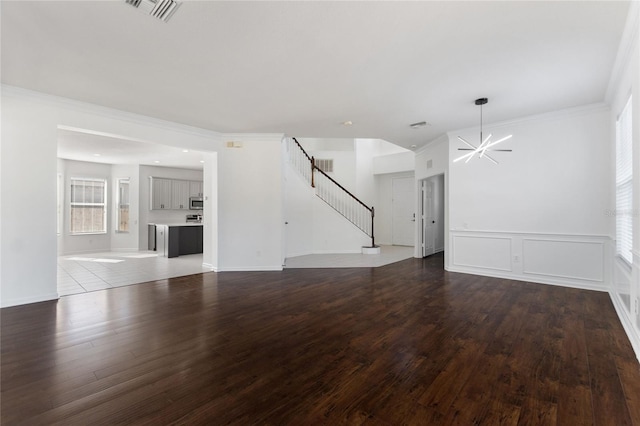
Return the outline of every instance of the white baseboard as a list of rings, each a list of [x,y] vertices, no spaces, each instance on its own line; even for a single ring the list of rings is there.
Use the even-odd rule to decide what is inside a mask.
[[[280,266],[239,266],[237,267],[231,266],[229,267],[220,267],[214,270],[216,272],[252,272],[273,271],[282,271],[284,267]]]
[[[203,267],[211,270],[212,271],[217,272],[217,269],[219,269],[212,264],[206,263],[202,263],[202,265]]]
[[[315,254],[312,252],[295,252],[291,253],[286,254],[286,258],[296,257],[310,255]]]
[[[47,301],[56,300],[60,297],[57,293],[52,293],[44,295],[14,299],[2,300],[1,305],[2,308],[21,305],[42,302]]]
[[[357,249],[355,250],[342,250],[338,251],[332,250],[324,250],[316,251],[311,254],[361,254],[361,249]]]
[[[491,270],[484,270],[477,268],[470,268],[454,266],[455,267],[445,267],[445,271],[453,272],[507,279],[518,281],[558,286],[597,291],[608,292],[609,290],[608,286],[603,283],[597,283],[589,281],[582,281],[560,277],[553,277],[547,278],[539,276],[521,275],[505,271]]]
[[[633,321],[625,307],[622,301],[615,292],[609,292],[614,307],[618,316],[629,339],[638,360],[640,363],[640,335],[634,326]]]

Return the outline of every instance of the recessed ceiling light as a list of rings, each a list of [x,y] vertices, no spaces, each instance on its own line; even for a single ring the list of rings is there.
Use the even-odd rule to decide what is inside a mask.
[[[190,151],[187,149],[183,149],[182,151],[183,153],[187,153]]]
[[[154,164],[155,163],[157,164],[161,162],[158,160],[154,160]]]
[[[353,122],[349,120],[350,121],[345,121],[341,123],[341,124],[345,126],[349,126],[353,125]]]
[[[414,123],[409,125],[412,129],[418,129],[429,125],[431,124],[425,121],[421,121],[421,122]]]
[[[412,149],[412,150],[417,148],[417,145],[414,144],[409,147]]]
[[[200,160],[200,163],[205,163],[205,161],[204,160]]]
[[[93,156],[95,157],[99,157],[102,155],[98,153],[94,153]]]

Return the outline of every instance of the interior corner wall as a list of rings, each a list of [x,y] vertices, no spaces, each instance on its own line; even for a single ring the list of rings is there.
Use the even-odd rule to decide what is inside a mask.
[[[57,242],[56,221],[57,144],[58,128],[91,130],[96,133],[144,142],[151,142],[203,151],[213,151],[218,149],[219,134],[191,127],[17,88],[2,85],[0,178],[1,234],[0,306],[4,307],[47,300],[56,299]],[[38,266],[33,268],[35,258]]]
[[[513,152],[492,153],[499,165],[476,157],[468,163],[451,163],[449,174],[449,243],[451,255],[447,264],[447,270],[600,290],[605,290],[608,270],[607,253],[610,225],[606,212],[610,207],[611,157],[609,109],[601,104],[577,109],[557,112],[501,125],[486,125],[484,130],[498,138],[513,133],[513,138],[500,146]],[[478,140],[478,129],[455,132],[468,140]],[[451,138],[449,155],[452,159],[459,154],[457,140]]]
[[[225,140],[239,142],[240,147],[224,148],[218,153],[219,183],[218,191],[219,217],[219,271],[282,270],[282,229],[284,225],[281,145],[282,135],[244,135],[224,135]]]

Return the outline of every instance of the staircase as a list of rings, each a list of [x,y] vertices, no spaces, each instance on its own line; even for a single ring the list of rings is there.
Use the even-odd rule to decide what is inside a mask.
[[[363,248],[363,252],[368,248],[375,249],[374,224],[374,208],[368,206],[323,171],[316,165],[314,157],[308,155],[296,138],[286,137],[288,158],[289,163],[315,191],[316,195],[371,239],[371,246]]]

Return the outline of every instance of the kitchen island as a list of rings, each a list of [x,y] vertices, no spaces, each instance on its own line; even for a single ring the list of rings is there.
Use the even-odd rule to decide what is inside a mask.
[[[156,242],[155,247],[159,254],[170,258],[177,257],[181,255],[195,254],[203,252],[203,227],[202,223],[177,223],[161,224],[158,223],[154,224],[148,224],[155,226],[155,230]]]

